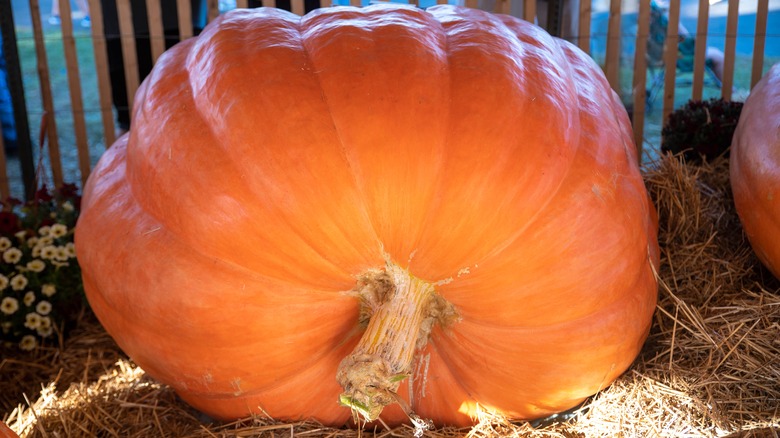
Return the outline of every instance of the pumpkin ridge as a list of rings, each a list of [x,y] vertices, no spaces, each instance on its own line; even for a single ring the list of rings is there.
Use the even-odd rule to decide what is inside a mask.
[[[325,106],[328,110],[328,114],[330,121],[339,143],[339,151],[341,152],[342,158],[347,168],[347,172],[352,183],[362,198],[361,209],[371,226],[376,242],[379,242],[381,248],[381,240],[375,222],[366,207],[368,205],[365,191],[357,179],[353,166],[349,158],[344,140],[340,129],[334,118],[332,107],[322,83],[320,72],[315,63],[308,46],[310,44],[308,39],[304,35],[310,30],[305,27],[304,19],[308,16],[305,15],[299,18],[298,34],[306,61],[312,68],[312,75],[315,79],[323,101]],[[363,8],[355,8],[359,10]]]

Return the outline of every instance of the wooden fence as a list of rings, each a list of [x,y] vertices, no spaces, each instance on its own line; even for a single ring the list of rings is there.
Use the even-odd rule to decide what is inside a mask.
[[[90,158],[82,98],[82,88],[71,20],[63,19],[61,23],[63,47],[66,63],[81,183],[85,182],[90,172]],[[639,0],[637,30],[634,39],[634,62],[632,80],[633,125],[636,142],[641,154],[648,83],[647,44],[649,36],[651,9],[651,0]],[[112,96],[107,57],[106,40],[100,0],[89,0],[92,39],[100,100],[100,108],[105,144],[110,145],[115,141],[115,126],[112,108]],[[664,82],[662,95],[664,120],[674,108],[678,30],[680,16],[680,0],[668,0],[668,23],[663,55]],[[129,106],[141,80],[138,74],[133,25],[130,0],[116,0]],[[619,0],[608,0],[609,8],[605,55],[602,64],[607,78],[614,88],[620,92],[621,22],[623,1]],[[55,114],[41,20],[39,0],[29,0],[44,114]],[[707,28],[710,0],[699,0],[699,12],[696,33],[691,99],[701,99],[705,76],[705,52],[707,45]],[[728,12],[722,83],[722,98],[730,100],[733,81],[739,0],[728,0]],[[762,75],[769,0],[747,0],[757,2],[757,17],[754,36],[751,88]],[[578,16],[573,20],[575,35],[561,34],[587,52],[591,49],[591,26],[592,0],[578,2]],[[148,34],[154,60],[165,50],[160,0],[131,0],[146,2],[148,17]],[[51,176],[55,185],[60,186],[64,182],[58,137],[56,117],[49,117],[45,125]],[[184,39],[193,35],[192,16],[189,0],[177,0],[180,37]],[[9,194],[5,152],[0,146],[0,195],[4,200]],[[525,0],[521,7],[521,17],[533,21],[537,15],[537,0]],[[510,0],[493,1],[495,12],[508,13],[514,9]],[[218,0],[207,0],[208,21],[219,15]],[[62,17],[71,16],[70,0],[58,0]],[[304,0],[290,0],[292,12],[302,15],[304,11]],[[464,0],[466,7],[480,7],[479,0]],[[236,0],[236,7],[247,7],[248,0]],[[263,6],[277,6],[274,0],[263,0]],[[320,7],[331,7],[332,0],[320,1]],[[546,7],[562,0],[547,0]],[[350,0],[350,4],[360,6],[360,1]]]

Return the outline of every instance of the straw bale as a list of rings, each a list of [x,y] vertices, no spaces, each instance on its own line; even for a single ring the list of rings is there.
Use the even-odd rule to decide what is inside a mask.
[[[470,429],[427,430],[424,435],[434,437],[699,437],[780,437],[780,283],[765,270],[753,255],[734,210],[728,182],[728,162],[723,159],[697,166],[687,165],[674,158],[664,157],[644,171],[647,188],[658,210],[661,255],[659,299],[653,327],[643,350],[629,371],[578,408],[553,418],[534,422],[511,422],[504,418],[481,412],[478,425]],[[296,436],[350,438],[371,434],[382,437],[411,436],[416,432],[411,425],[389,430],[360,431],[328,428],[312,422],[282,423],[260,416],[230,423],[216,423],[183,404],[171,389],[154,381],[122,354],[93,318],[85,318],[81,330],[58,348],[45,349],[32,356],[5,359],[0,366],[0,394],[9,391],[8,382],[34,378],[35,385],[22,385],[2,400],[5,419],[13,429],[28,437],[84,436],[151,437],[195,437]]]

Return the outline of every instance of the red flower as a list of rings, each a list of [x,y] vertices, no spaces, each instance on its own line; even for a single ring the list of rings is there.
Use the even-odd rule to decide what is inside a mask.
[[[16,214],[10,212],[2,211],[0,214],[0,234],[10,236],[21,230],[20,221]]]
[[[34,196],[35,201],[40,202],[48,202],[52,200],[53,198],[49,192],[46,186],[44,185],[38,190],[36,192]]]

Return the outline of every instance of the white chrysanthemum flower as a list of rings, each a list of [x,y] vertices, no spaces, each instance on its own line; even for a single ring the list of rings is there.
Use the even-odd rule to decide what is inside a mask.
[[[26,240],[26,242],[28,247],[33,248],[37,245],[39,240],[38,237],[32,237]]]
[[[6,315],[10,315],[14,313],[18,310],[19,306],[18,299],[11,297],[5,297],[0,304],[0,311]]]
[[[59,246],[55,249],[57,249],[56,256],[55,254],[55,259],[59,261],[63,261],[63,262],[68,260],[68,256],[67,249],[63,246]]]
[[[5,263],[12,264],[18,263],[22,257],[22,252],[17,248],[13,247],[4,251],[2,256]]]
[[[72,242],[68,242],[65,246],[66,251],[69,258],[75,258],[76,256],[75,244]]]
[[[50,317],[46,316],[42,316],[40,319],[40,324],[39,329],[42,328],[46,329],[52,327],[52,322]]]
[[[54,266],[58,268],[62,268],[70,266],[68,262],[60,262],[52,259],[51,264]]]
[[[40,257],[42,247],[37,245],[34,247],[33,248],[31,253],[32,257]]]
[[[14,234],[15,236],[18,240],[23,242],[25,238],[27,233],[26,230],[22,230],[20,231],[19,231]]]
[[[58,223],[51,225],[49,235],[54,238],[58,238],[63,236],[68,233],[68,229],[66,225]]]
[[[10,284],[12,289],[19,291],[24,289],[28,285],[28,280],[23,274],[18,274],[10,279]]]
[[[52,306],[50,302],[46,301],[40,301],[36,306],[36,312],[41,315],[47,315],[51,312],[52,308]]]
[[[56,258],[58,254],[57,249],[56,247],[52,245],[47,245],[49,246],[46,246],[41,249],[40,258],[47,260],[52,260]]]
[[[49,297],[53,296],[56,292],[56,286],[53,284],[43,284],[41,288],[41,292],[44,296]]]
[[[32,330],[36,330],[39,326],[40,328],[42,316],[34,312],[28,313],[25,317],[25,321],[24,326]]]
[[[48,327],[39,327],[36,331],[38,335],[44,338],[46,338],[52,335],[53,333],[53,328],[50,324]]]
[[[21,340],[19,344],[19,346],[22,350],[29,351],[33,350],[37,345],[37,341],[35,337],[31,335],[25,335]]]
[[[26,268],[31,271],[34,272],[39,273],[43,271],[45,269],[46,265],[42,260],[38,259],[35,259],[27,263]]]
[[[49,226],[43,226],[38,229],[38,234],[41,236],[48,236],[50,235],[51,227]]]
[[[3,236],[4,237],[0,237],[0,251],[4,251],[12,246],[12,242],[7,237]]]
[[[1,274],[0,275],[0,291],[5,289],[8,286],[9,282],[8,278],[5,275]]]
[[[28,307],[32,305],[35,302],[36,298],[34,292],[30,291],[26,292],[23,298],[23,303]]]
[[[53,237],[49,235],[50,236],[44,236],[39,238],[35,246],[39,246],[43,247],[54,244],[54,239]]]
[[[73,204],[69,201],[67,201],[62,204],[62,208],[64,211],[71,212],[75,210],[75,208]]]

